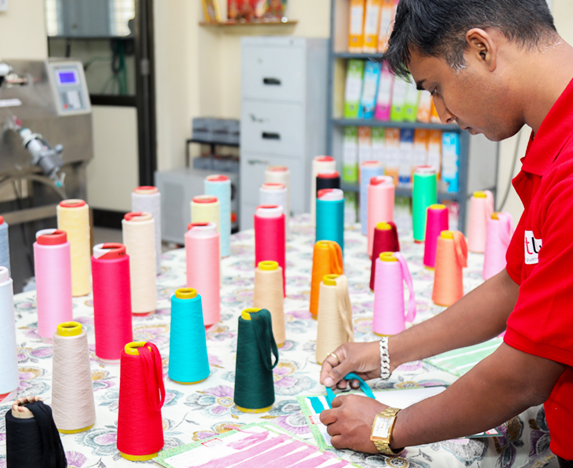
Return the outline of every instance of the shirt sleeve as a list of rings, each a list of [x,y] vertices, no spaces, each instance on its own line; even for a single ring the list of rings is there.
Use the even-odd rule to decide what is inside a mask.
[[[523,214],[515,230],[507,250],[506,257],[506,270],[513,281],[517,284],[521,284],[522,274],[522,269],[524,254],[523,239],[524,241],[524,220],[525,214]]]
[[[508,345],[528,353],[573,366],[573,217],[571,213],[573,205],[573,176],[567,176],[558,181],[548,182],[549,189],[544,192],[540,186],[542,197],[533,226],[538,226],[542,244],[539,252],[537,264],[531,266],[531,272],[521,283],[517,303],[507,322],[507,329],[504,340]],[[514,238],[512,243],[523,239],[523,230],[520,239]]]

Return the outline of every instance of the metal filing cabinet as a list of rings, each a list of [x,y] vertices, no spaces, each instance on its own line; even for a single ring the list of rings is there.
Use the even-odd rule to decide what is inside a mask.
[[[290,168],[290,207],[293,214],[309,212],[311,162],[314,156],[326,154],[328,39],[277,37],[247,37],[242,39],[241,172],[241,229],[253,228],[253,217],[259,201],[259,188],[263,182],[266,168],[271,165],[284,165]]]

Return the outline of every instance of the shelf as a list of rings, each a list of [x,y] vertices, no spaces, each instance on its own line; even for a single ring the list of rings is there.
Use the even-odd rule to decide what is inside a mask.
[[[437,194],[438,200],[447,200],[458,201],[461,195],[457,192],[441,192]],[[397,187],[395,190],[395,196],[408,197],[412,197],[412,189],[407,188],[403,188]],[[351,192],[359,192],[360,188],[358,184],[348,184],[342,183],[340,188],[344,191]]]
[[[273,27],[280,26],[293,26],[299,23],[297,20],[290,20],[286,21],[259,21],[241,22],[237,21],[215,22],[200,22],[199,25],[209,27],[230,27],[259,26],[269,26]]]
[[[361,53],[339,52],[335,52],[334,55],[335,58],[344,59],[363,59],[380,60],[384,57],[382,53]]]
[[[186,144],[193,143],[208,145],[219,146],[240,147],[238,143],[216,142],[217,141],[207,141],[195,139],[188,139]]]
[[[440,130],[454,132],[462,132],[461,128],[457,125],[439,124],[433,123],[411,122],[383,121],[372,119],[333,119],[332,121],[335,126],[353,126],[376,127],[382,127],[406,129],[425,129]]]

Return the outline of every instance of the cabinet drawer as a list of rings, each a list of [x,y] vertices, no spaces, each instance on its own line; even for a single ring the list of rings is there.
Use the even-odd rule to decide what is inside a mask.
[[[290,171],[290,184],[289,188],[290,210],[296,214],[300,214],[304,212],[306,196],[307,192],[305,182],[304,164],[303,160],[287,158],[268,156],[241,151],[241,200],[242,206],[247,205],[253,205],[257,206],[259,203],[259,190],[264,181],[266,168],[269,166],[279,165],[288,167]]]
[[[242,50],[242,98],[281,101],[303,102],[305,94],[305,49],[299,45],[291,45],[285,44],[281,46],[248,45],[244,44]]]
[[[284,156],[303,157],[305,136],[304,108],[302,104],[290,103],[277,103],[243,100],[242,104],[241,133],[241,147],[242,151]]]

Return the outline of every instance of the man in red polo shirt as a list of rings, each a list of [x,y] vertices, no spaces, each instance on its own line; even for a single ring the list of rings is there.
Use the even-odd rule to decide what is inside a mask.
[[[480,133],[497,142],[515,135],[526,124],[533,132],[520,174],[512,181],[525,209],[507,253],[507,268],[439,315],[383,342],[345,344],[333,352],[322,365],[321,382],[330,387],[347,387],[343,377],[352,371],[364,378],[386,377],[400,364],[486,341],[506,330],[504,344],[441,394],[400,411],[388,408],[373,400],[351,395],[336,397],[332,409],[320,414],[335,447],[374,453],[399,453],[400,448],[470,435],[495,427],[535,405],[544,403],[552,450],[560,459],[560,466],[573,466],[573,291],[573,48],[558,35],[545,0],[401,0],[386,59],[394,72],[402,77],[410,73],[420,89],[431,92],[442,122],[456,124],[474,134]]]

